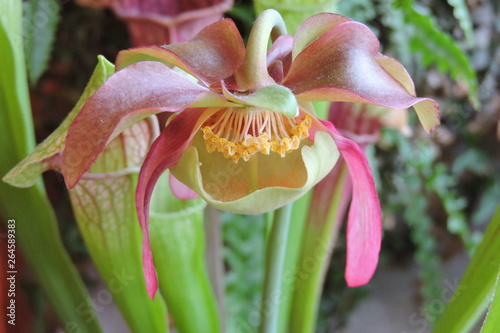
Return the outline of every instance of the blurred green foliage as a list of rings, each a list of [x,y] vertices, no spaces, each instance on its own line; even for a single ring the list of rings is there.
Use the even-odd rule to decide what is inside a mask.
[[[52,0],[28,0],[23,3],[23,17],[24,45],[26,56],[26,62],[30,84],[35,85],[40,77],[46,69],[49,61],[52,50],[56,32],[57,24],[60,18],[60,2]]]
[[[224,246],[223,255],[226,264],[227,272],[225,277],[226,289],[226,316],[227,320],[226,327],[227,332],[237,332],[243,328],[248,332],[256,331],[258,322],[264,272],[264,258],[266,234],[266,222],[265,215],[240,215],[224,212],[221,215]]]

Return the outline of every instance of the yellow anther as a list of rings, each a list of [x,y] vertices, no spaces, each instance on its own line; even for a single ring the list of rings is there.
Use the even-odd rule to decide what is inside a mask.
[[[202,130],[204,134],[203,135],[203,139],[206,140],[210,140],[214,135],[210,128],[211,127],[205,126]]]
[[[299,148],[300,144],[300,140],[295,134],[292,138],[291,147],[292,150],[295,150]]]
[[[288,152],[298,149],[301,141],[309,136],[308,131],[312,124],[312,120],[310,116],[306,115],[302,118],[290,118],[280,114],[267,111],[257,110],[227,109],[218,113],[206,122],[206,126],[202,127],[203,137],[206,143],[206,149],[210,154],[216,150],[224,155],[224,157],[232,159],[236,163],[241,159],[247,161],[254,155],[258,153],[269,155],[271,151],[275,152],[284,158]],[[237,129],[233,128],[234,124],[239,124]]]
[[[207,152],[211,153],[215,151],[217,148],[217,147],[216,143],[215,143],[211,141],[206,141],[206,144]]]

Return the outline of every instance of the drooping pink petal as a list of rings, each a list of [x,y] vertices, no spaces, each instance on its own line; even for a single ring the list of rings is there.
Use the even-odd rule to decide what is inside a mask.
[[[333,124],[327,121],[320,121],[328,130],[334,140],[348,167],[352,183],[352,199],[349,211],[347,230],[347,260],[345,276],[347,284],[351,287],[361,286],[369,282],[375,271],[378,262],[378,258],[381,244],[382,231],[381,222],[381,210],[375,186],[374,179],[365,155],[358,145],[352,141],[343,137],[338,133]]]
[[[132,124],[150,115],[163,111],[175,112],[183,109],[190,105],[227,105],[228,102],[218,95],[180,75],[163,64],[156,62],[149,62],[145,61],[131,65],[111,76],[88,100],[69,128],[66,140],[66,147],[63,153],[62,170],[67,186],[71,189],[81,176],[92,164],[111,138]]]
[[[136,204],[138,217],[143,234],[143,263],[147,289],[150,296],[152,299],[157,288],[157,278],[155,272],[149,241],[148,225],[149,217],[149,204],[154,186],[162,173],[170,167],[176,164],[185,149],[189,146],[190,142],[196,131],[206,119],[219,109],[199,109],[189,109],[175,116],[152,145],[148,154],[141,168],[136,191]]]
[[[379,57],[379,43],[376,37],[365,25],[352,21],[348,21],[338,25],[313,42],[299,53],[295,58],[283,84],[292,90],[300,101],[336,101],[355,102],[373,104],[398,109],[405,109],[414,105],[426,131],[432,131],[439,123],[438,105],[431,99],[414,97],[414,91],[410,90],[406,72],[402,73],[402,66],[395,66],[394,62]]]
[[[173,194],[179,199],[184,199],[182,200],[199,198],[199,195],[193,190],[180,181],[171,173],[169,175],[169,182],[170,188]]]
[[[224,19],[213,24],[200,31],[192,40],[182,43],[170,45],[163,47],[154,46],[152,47],[140,47],[127,50],[120,52],[117,59],[116,64],[118,70],[138,61],[151,60],[160,61],[170,66],[176,66],[189,73],[208,85],[219,81],[231,75],[239,66],[243,60],[245,53],[245,48],[241,36],[232,20]]]

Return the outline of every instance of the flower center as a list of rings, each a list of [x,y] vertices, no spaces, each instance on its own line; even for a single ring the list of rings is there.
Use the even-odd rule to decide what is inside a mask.
[[[229,108],[215,114],[205,122],[201,129],[208,153],[216,151],[223,153],[224,157],[230,158],[237,163],[241,157],[245,162],[258,152],[269,155],[271,151],[278,153],[283,158],[287,152],[298,149],[301,141],[309,136],[308,131],[313,121],[309,115],[291,118],[275,112],[258,109]]]

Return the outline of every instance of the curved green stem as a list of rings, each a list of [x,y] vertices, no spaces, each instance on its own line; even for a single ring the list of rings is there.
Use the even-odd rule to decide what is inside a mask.
[[[204,225],[206,245],[205,256],[205,261],[207,265],[208,276],[213,289],[219,312],[220,325],[222,326],[222,332],[225,323],[224,312],[224,275],[223,248],[223,244],[221,232],[221,228],[220,211],[211,206],[206,206],[204,213]]]
[[[284,2],[279,2],[272,0],[255,0],[254,4],[257,14],[268,8],[274,8],[281,14],[285,22],[290,35],[294,35],[299,25],[306,19],[316,14],[326,12],[337,13],[337,4],[340,0],[318,0],[314,1],[308,0],[295,1],[294,3]]]
[[[307,333],[315,331],[316,319],[320,301],[322,287],[333,249],[350,195],[351,187],[348,177],[347,168],[344,163],[338,163],[329,175],[314,188],[309,212],[303,236],[301,253],[297,263],[296,286],[293,299],[289,325],[289,333]]]
[[[244,89],[249,91],[253,91],[264,86],[275,84],[274,80],[270,76],[267,70],[267,63],[266,63],[269,35],[274,42],[280,35],[287,33],[285,24],[279,13],[276,10],[270,9],[263,12],[256,20],[250,33],[247,45],[247,50],[242,64],[239,69],[235,72],[235,77],[240,89]]]
[[[261,321],[259,329],[259,333],[273,333],[278,332],[282,291],[282,282],[285,269],[287,241],[290,229],[291,213],[293,205],[289,204],[275,211],[272,229],[267,242],[267,255],[262,302],[261,307]]]

